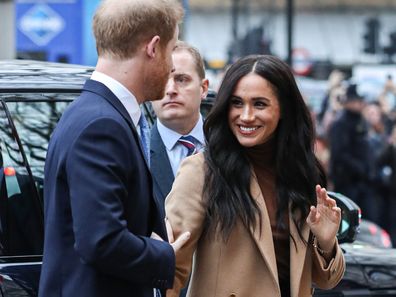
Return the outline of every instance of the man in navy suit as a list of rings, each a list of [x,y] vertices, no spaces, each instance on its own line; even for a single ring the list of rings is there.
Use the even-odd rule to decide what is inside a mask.
[[[165,198],[170,191],[177,171],[182,160],[188,155],[201,151],[205,143],[203,132],[203,121],[200,112],[200,106],[201,102],[207,95],[209,82],[205,77],[205,72],[203,60],[197,49],[186,43],[178,41],[176,50],[172,53],[175,71],[172,73],[166,86],[165,97],[161,100],[152,103],[155,112],[157,116],[157,120],[151,131],[151,141],[150,145],[151,155],[151,171],[155,180],[154,189],[156,196],[162,203],[163,208]],[[179,140],[186,138],[195,147],[195,151],[186,146],[186,143]]]
[[[144,124],[139,105],[148,99],[157,100],[163,97],[166,83],[173,66],[171,55],[177,41],[178,25],[184,12],[176,0],[104,0],[96,12],[92,23],[99,57],[96,69],[85,85],[81,94],[64,113],[53,134],[49,146],[45,169],[45,235],[43,265],[38,296],[131,296],[142,297],[165,296],[165,290],[172,287],[175,267],[175,253],[188,239],[189,233],[184,234],[171,244],[158,238],[166,239],[166,230],[159,203],[152,196],[152,179],[144,154],[145,144],[139,140],[139,132]]]

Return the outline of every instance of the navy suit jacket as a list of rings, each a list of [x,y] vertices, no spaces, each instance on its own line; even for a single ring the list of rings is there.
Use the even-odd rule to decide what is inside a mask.
[[[156,195],[157,200],[161,202],[161,210],[162,214],[165,214],[165,210],[164,205],[166,197],[170,191],[175,178],[173,173],[168,155],[164,144],[158,130],[156,121],[151,130],[150,149],[151,172],[154,180],[154,186],[153,186],[155,197]]]
[[[64,113],[53,134],[49,146],[45,169],[45,234],[43,264],[40,283],[39,296],[43,297],[56,296],[122,296],[153,297],[153,287],[162,289],[164,294],[166,288],[172,288],[175,268],[175,257],[172,247],[167,243],[149,238],[153,231],[166,239],[166,232],[163,218],[160,214],[159,204],[152,196],[152,178],[145,162],[134,125],[123,105],[107,87],[96,81],[88,80],[80,97],[76,99]]]

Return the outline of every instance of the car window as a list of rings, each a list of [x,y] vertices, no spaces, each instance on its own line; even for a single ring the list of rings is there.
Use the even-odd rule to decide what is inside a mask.
[[[20,139],[25,154],[40,196],[40,200],[43,201],[43,190],[44,168],[45,161],[49,140],[54,129],[62,114],[71,101],[79,95],[77,94],[70,94],[23,94],[23,100],[16,95],[12,98],[7,98],[7,105]]]
[[[49,139],[62,113],[77,94],[25,94],[17,95],[7,96],[2,96],[4,101],[0,108],[0,147],[1,151],[0,174],[0,256],[41,255],[43,243],[43,212],[42,208],[43,194],[44,165]]]
[[[1,103],[0,110],[0,151],[1,155],[0,194],[0,220],[1,224],[0,228],[1,256],[14,256],[39,254],[42,252],[43,228],[41,211],[38,202],[37,192],[23,156],[21,152],[21,147],[18,143],[16,135],[8,116],[5,111],[5,105]]]

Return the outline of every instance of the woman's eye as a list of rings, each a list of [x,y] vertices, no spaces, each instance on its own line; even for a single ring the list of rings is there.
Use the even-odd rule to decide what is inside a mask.
[[[238,99],[234,98],[232,99],[231,100],[231,105],[236,106],[240,106],[242,105],[242,101]]]
[[[266,103],[261,101],[256,101],[254,105],[257,107],[262,108],[266,107],[268,105]]]

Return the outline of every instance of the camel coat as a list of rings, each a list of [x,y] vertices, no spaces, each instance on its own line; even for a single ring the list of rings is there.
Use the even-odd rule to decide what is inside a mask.
[[[178,297],[181,289],[187,283],[191,268],[193,269],[187,296],[192,297],[280,297],[279,282],[271,228],[268,214],[259,185],[254,178],[251,183],[251,193],[261,209],[262,217],[262,230],[248,230],[241,221],[238,221],[227,242],[223,242],[220,236],[202,236],[205,214],[205,208],[202,198],[202,190],[205,185],[204,174],[204,158],[202,154],[197,154],[186,159],[182,164],[177,175],[171,191],[166,200],[166,214],[176,238],[183,232],[190,231],[192,236],[176,255],[176,275],[173,289],[167,291],[167,296]],[[342,278],[345,268],[345,263],[341,249],[337,244],[335,256],[328,265],[311,243],[307,246],[300,238],[294,223],[290,220],[289,225],[291,234],[296,241],[297,247],[290,240],[290,284],[292,297],[304,297],[313,295],[312,282],[321,288],[326,289],[334,287]],[[303,236],[308,242],[309,234],[309,228],[306,224],[302,231]]]

